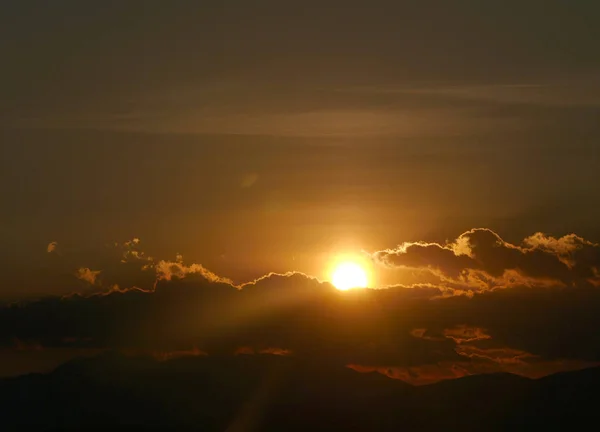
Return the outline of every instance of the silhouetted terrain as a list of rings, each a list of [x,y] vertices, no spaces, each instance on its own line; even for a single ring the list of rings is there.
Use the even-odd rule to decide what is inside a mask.
[[[72,361],[47,374],[34,374],[0,381],[0,416],[4,430],[107,430],[116,426],[126,427],[119,430],[197,430],[210,431],[239,430],[297,431],[316,430],[431,430],[439,427],[448,430],[528,430],[535,426],[583,428],[586,421],[593,420],[599,403],[600,368],[554,375],[536,381],[508,374],[480,375],[417,387],[373,373],[364,374],[333,364],[313,363],[295,358],[265,355],[248,355],[225,357],[190,357],[161,362],[145,357],[127,357],[112,353],[94,358]]]

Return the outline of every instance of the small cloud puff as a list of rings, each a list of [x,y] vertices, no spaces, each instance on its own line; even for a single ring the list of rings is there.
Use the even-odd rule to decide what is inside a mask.
[[[102,272],[100,271],[94,271],[88,268],[83,268],[83,267],[78,269],[76,273],[76,277],[79,279],[87,282],[91,285],[96,285],[98,275]]]

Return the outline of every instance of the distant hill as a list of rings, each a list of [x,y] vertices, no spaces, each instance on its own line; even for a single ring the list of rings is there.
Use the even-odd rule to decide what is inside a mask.
[[[149,430],[255,431],[303,431],[454,430],[467,431],[529,430],[534,427],[573,428],[583,430],[587,420],[594,429],[596,411],[600,405],[600,368],[557,374],[536,381],[509,374],[479,375],[417,387],[374,373],[359,373],[339,365],[318,363],[296,358],[266,355],[245,355],[225,357],[188,357],[161,362],[145,357],[129,357],[113,353],[107,353],[97,357],[72,361],[47,374],[35,374],[0,380],[0,417],[3,431],[92,430]]]

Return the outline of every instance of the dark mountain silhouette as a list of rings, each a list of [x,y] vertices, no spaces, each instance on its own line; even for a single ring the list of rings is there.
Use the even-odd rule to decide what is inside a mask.
[[[433,430],[441,427],[447,430],[527,430],[538,427],[587,429],[586,422],[593,428],[600,399],[600,368],[558,374],[537,380],[506,374],[479,375],[417,387],[374,373],[359,373],[338,364],[312,361],[306,359],[268,355],[243,355],[224,357],[187,357],[160,362],[148,357],[136,357],[107,353],[94,358],[75,360],[61,366],[49,374],[33,374],[0,381],[0,421],[4,431],[34,430],[111,430],[119,426],[120,430],[284,431],[324,431]]]

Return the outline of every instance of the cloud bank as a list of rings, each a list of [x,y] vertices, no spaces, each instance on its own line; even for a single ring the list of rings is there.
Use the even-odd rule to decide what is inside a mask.
[[[600,245],[593,243],[573,234],[557,238],[538,233],[524,239],[521,244],[512,244],[504,240],[494,231],[487,229],[473,229],[462,234],[453,241],[445,244],[418,242],[404,243],[395,248],[379,251],[373,254],[375,260],[386,266],[425,270],[439,278],[440,283],[455,288],[478,292],[500,288],[520,286],[558,286],[567,287],[591,285],[598,286],[600,282]]]
[[[381,289],[338,291],[330,284],[298,272],[282,274],[272,273],[239,286],[197,264],[186,264],[180,254],[173,260],[157,260],[141,252],[139,239],[109,246],[105,267],[80,267],[72,276],[94,286],[92,291],[8,305],[0,309],[0,345],[6,350],[30,345],[46,349],[112,349],[158,353],[165,358],[182,355],[267,354],[302,356],[347,365],[358,371],[376,370],[388,376],[418,384],[471,374],[504,371],[534,377],[554,372],[591,366],[600,363],[600,337],[596,329],[599,324],[600,291],[598,287],[599,245],[572,234],[556,238],[537,233],[517,245],[506,242],[489,229],[473,229],[444,244],[417,242],[374,253],[373,258],[382,265],[423,270],[438,278],[439,284],[396,285]]]

